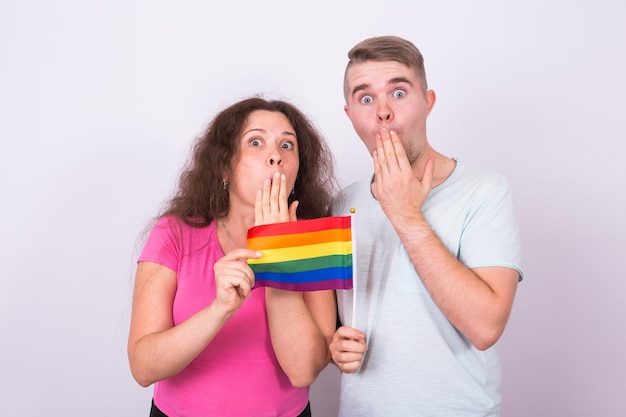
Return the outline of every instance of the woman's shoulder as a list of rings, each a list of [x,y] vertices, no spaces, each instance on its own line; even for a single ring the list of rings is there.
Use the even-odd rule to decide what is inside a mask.
[[[206,236],[208,232],[209,234],[216,229],[215,221],[211,221],[209,225],[200,227],[194,226],[194,222],[192,221],[187,222],[175,215],[165,215],[157,219],[152,229],[152,233],[167,234],[167,235],[179,237],[194,238],[198,236]]]

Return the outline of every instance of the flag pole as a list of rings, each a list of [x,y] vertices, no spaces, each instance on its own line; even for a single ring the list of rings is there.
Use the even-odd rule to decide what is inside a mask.
[[[354,208],[350,208],[351,220],[351,229],[352,251],[352,279],[353,285],[352,292],[353,290],[352,305],[352,316],[351,327],[356,328],[356,312],[357,290],[357,266],[356,262],[357,258],[357,250],[355,234],[356,229],[355,225],[356,225],[355,217],[356,209]]]

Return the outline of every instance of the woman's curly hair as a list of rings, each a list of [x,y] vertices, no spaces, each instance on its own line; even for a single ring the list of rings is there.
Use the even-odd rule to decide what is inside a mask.
[[[240,136],[250,114],[255,111],[262,110],[284,113],[294,129],[297,137],[299,154],[299,168],[293,192],[289,197],[289,203],[299,199],[298,218],[307,219],[327,216],[333,195],[337,190],[337,183],[334,173],[334,159],[325,140],[306,116],[292,104],[279,100],[268,100],[258,97],[251,97],[238,102],[226,108],[217,114],[203,135],[196,139],[192,149],[192,153],[181,174],[176,191],[165,207],[159,217],[174,215],[192,227],[206,227],[213,219],[226,216],[230,208],[229,193],[224,185],[223,178],[229,178],[238,160],[240,145]]]

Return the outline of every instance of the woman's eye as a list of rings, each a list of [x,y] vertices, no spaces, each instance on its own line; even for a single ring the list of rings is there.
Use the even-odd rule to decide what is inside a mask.
[[[250,145],[256,147],[260,146],[261,145],[261,141],[258,139],[254,139],[250,140]]]
[[[294,144],[291,142],[285,142],[281,144],[281,148],[286,149],[290,149],[288,150],[294,149]]]
[[[392,93],[393,97],[398,98],[404,97],[406,94],[407,93],[403,90],[396,90]]]
[[[364,104],[370,104],[373,100],[374,99],[370,96],[363,96],[360,100],[361,103]]]

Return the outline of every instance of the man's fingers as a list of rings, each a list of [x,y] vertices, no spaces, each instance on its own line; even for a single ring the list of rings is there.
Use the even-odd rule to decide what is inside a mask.
[[[335,337],[338,341],[338,339],[365,340],[365,334],[361,331],[355,328],[347,326],[341,326],[335,333]]]
[[[330,349],[333,361],[339,368],[342,372],[351,373],[359,369],[364,355],[367,350],[367,345],[365,342],[365,334],[357,329],[346,326],[342,326],[336,331],[330,346]]]
[[[382,128],[380,133],[381,135],[381,141],[382,149],[384,153],[384,161],[390,168],[394,167],[398,165],[398,159],[396,154],[396,150],[394,144],[392,140],[391,133],[387,128]]]
[[[411,170],[411,166],[407,156],[406,151],[399,137],[395,131],[390,131],[390,135],[391,141],[393,148],[396,162],[401,171]]]

